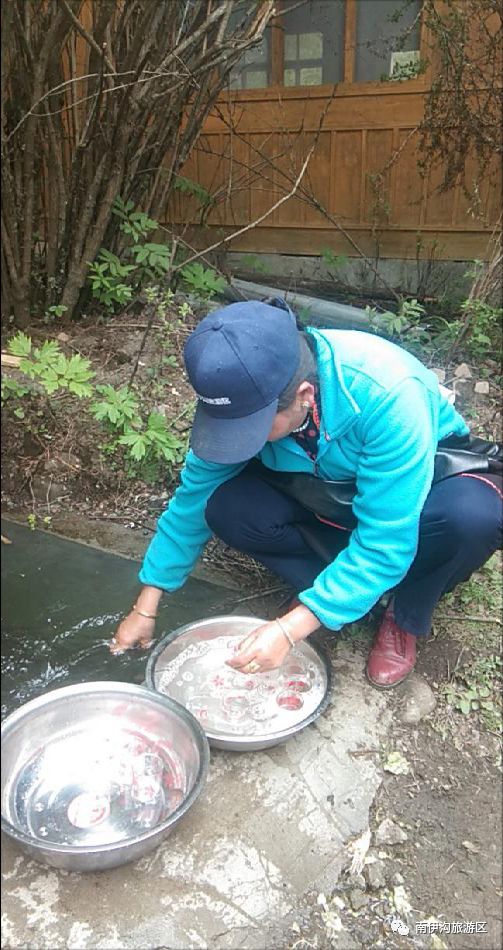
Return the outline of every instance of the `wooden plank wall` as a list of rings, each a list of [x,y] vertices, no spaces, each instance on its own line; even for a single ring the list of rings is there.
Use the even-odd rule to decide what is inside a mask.
[[[305,180],[307,187],[367,254],[375,254],[377,241],[380,256],[392,258],[429,258],[459,260],[483,258],[500,210],[501,177],[496,163],[481,188],[482,219],[473,216],[461,188],[438,194],[441,170],[432,168],[424,178],[418,168],[417,136],[410,133],[421,119],[425,93],[414,79],[401,85],[368,83],[361,92],[356,86],[342,83],[329,106]],[[223,101],[207,120],[200,143],[182,173],[220,196],[206,223],[227,233],[255,220],[289,189],[279,172],[283,167],[293,179],[316,132],[327,101],[327,90],[284,90],[274,98],[271,90],[257,92],[229,105]],[[259,225],[232,242],[232,250],[317,255],[325,247],[349,256],[355,253],[345,236],[320,212],[293,196]],[[182,224],[190,215],[195,225],[198,219],[186,199],[178,199],[165,216]],[[395,150],[403,145],[400,157],[382,179],[382,172]],[[279,170],[275,173],[261,160],[260,153],[275,159]],[[229,124],[234,125],[237,134],[230,137]],[[258,165],[255,175],[246,171]]]
[[[436,189],[442,177],[439,169],[432,168],[424,178],[418,168],[417,139],[410,133],[421,120],[431,73],[402,83],[353,83],[355,0],[346,0],[344,79],[337,87],[298,87],[243,90],[223,96],[206,121],[199,143],[183,170],[183,175],[198,182],[218,198],[205,223],[211,231],[227,234],[256,220],[289,190],[282,170],[295,179],[309,145],[317,134],[324,109],[330,103],[303,183],[366,254],[392,258],[465,260],[485,258],[489,240],[501,210],[501,169],[496,160],[480,189],[481,218],[474,216],[460,186],[442,194]],[[315,255],[328,246],[335,254],[355,255],[355,251],[345,236],[324,215],[297,197],[290,198],[260,224],[230,243],[233,250]],[[208,242],[208,235],[198,235],[201,215],[195,200],[178,193],[169,206],[156,212],[159,220],[180,225],[192,222],[194,240]],[[65,68],[69,75],[86,75],[90,49],[77,34],[68,48]],[[97,0],[83,0],[80,18],[91,29]],[[380,182],[379,177],[395,151],[403,145],[400,156]],[[74,141],[79,129],[69,129],[69,139]],[[85,94],[85,83],[78,86],[78,96]],[[261,155],[275,162],[273,171]]]

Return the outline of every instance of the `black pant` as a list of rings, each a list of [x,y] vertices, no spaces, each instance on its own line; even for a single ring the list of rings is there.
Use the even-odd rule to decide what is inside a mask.
[[[394,610],[396,622],[405,630],[417,636],[429,634],[433,611],[441,597],[483,565],[502,544],[502,500],[495,487],[471,476],[455,476],[433,485],[421,514],[418,550],[409,571],[394,592]],[[245,471],[218,488],[209,500],[206,511],[207,522],[214,534],[232,547],[253,557],[286,581],[297,591],[310,587],[315,578],[348,543],[349,532],[323,524],[314,515],[293,499],[267,484],[259,477]]]

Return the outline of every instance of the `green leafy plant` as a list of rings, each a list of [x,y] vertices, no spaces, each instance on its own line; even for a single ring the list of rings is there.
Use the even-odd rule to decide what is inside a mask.
[[[183,320],[188,317],[193,316],[193,310],[188,302],[184,301],[178,308],[178,313],[179,317]]]
[[[67,311],[67,307],[63,305],[51,305],[46,311],[44,315],[44,322],[48,323],[63,316],[66,311]]]
[[[174,353],[169,353],[161,356],[161,362],[163,366],[170,368],[174,368],[178,366],[178,361]]]
[[[27,523],[30,530],[33,531],[36,529],[38,521],[37,515],[34,513],[30,513],[27,517]],[[47,515],[42,518],[42,524],[47,528],[51,527],[52,520],[51,516]]]
[[[149,232],[158,229],[159,225],[157,221],[151,218],[143,212],[136,210],[132,201],[124,202],[122,198],[117,197],[112,208],[113,214],[121,219],[121,223],[120,228],[122,232],[130,237],[135,244],[141,239],[146,237]]]
[[[165,278],[169,272],[172,260],[172,250],[169,244],[154,243],[144,240],[150,232],[159,228],[159,223],[143,212],[135,210],[132,201],[125,202],[119,196],[114,203],[113,213],[121,219],[120,229],[132,242],[125,250],[122,259],[107,249],[102,249],[97,258],[90,266],[88,275],[93,296],[97,300],[111,311],[129,302],[132,298],[134,289],[138,290],[150,281]]]
[[[21,420],[25,418],[26,413],[22,405],[22,401],[31,391],[30,387],[22,384],[10,377],[3,375],[1,382],[1,404],[2,408],[7,405],[10,406],[14,415]]]
[[[134,265],[122,263],[120,259],[115,254],[105,249],[101,249],[99,257],[99,261],[107,265],[108,271],[113,278],[127,278],[134,269]]]
[[[270,268],[258,255],[252,254],[247,254],[240,261],[242,267],[249,271],[253,271],[259,274],[265,274],[270,272]]]
[[[127,427],[123,435],[119,437],[118,444],[127,448],[130,461],[130,471],[141,474],[147,479],[154,479],[158,477],[161,464],[166,465],[170,468],[182,461],[186,450],[185,442],[175,433],[169,431],[165,417],[158,412],[154,411],[149,414],[145,424],[137,427]]]
[[[171,290],[164,290],[155,284],[145,288],[145,298],[155,309],[155,315],[160,324],[155,331],[155,336],[157,347],[157,358],[155,364],[147,368],[146,372],[153,380],[152,394],[158,397],[163,398],[165,381],[165,370],[178,367],[180,356],[180,342],[179,332],[184,332],[184,326],[187,319],[193,316],[193,311],[187,301],[179,303]]]
[[[169,462],[181,460],[179,454],[181,447],[181,443],[178,437],[169,432],[165,418],[161,413],[154,411],[149,414],[146,425],[143,429],[128,429],[119,440],[120,443],[129,447],[131,456],[137,461],[141,461],[150,455],[157,459],[163,459]]]
[[[132,256],[139,271],[136,275],[136,282],[140,284],[144,283],[145,279],[154,279],[166,276],[170,269],[172,258],[172,251],[169,245],[146,242],[145,244],[136,246],[131,249]]]
[[[89,277],[93,296],[110,310],[114,310],[117,305],[123,305],[131,299],[133,294],[132,287],[124,282],[135,268],[134,264],[123,264],[118,257],[106,249],[102,249],[96,261],[89,266]]]
[[[59,390],[66,390],[80,398],[92,396],[93,391],[91,381],[95,375],[89,360],[77,354],[67,357],[61,350],[57,341],[53,340],[45,341],[40,348],[33,346],[31,338],[21,332],[9,341],[8,348],[11,354],[21,357],[19,369],[30,378],[38,381],[49,396]]]
[[[401,338],[407,333],[414,329],[417,337],[417,330],[421,336],[421,329],[418,325],[425,312],[425,308],[415,299],[411,300],[403,300],[397,313],[390,311],[379,312],[376,308],[366,306],[366,312],[368,316],[371,329],[377,332],[383,332],[389,335]]]
[[[117,197],[113,211],[121,220],[120,230],[131,239],[132,244],[125,249],[122,259],[107,249],[102,249],[96,260],[90,266],[88,274],[93,297],[112,311],[130,301],[133,295],[133,289],[138,290],[155,281],[161,281],[169,277],[173,261],[173,250],[172,245],[145,241],[149,231],[159,228],[159,223],[142,212],[135,210],[132,202]],[[226,287],[226,281],[211,268],[205,268],[200,262],[196,261],[180,268],[181,280],[186,289],[205,300],[209,300]],[[175,186],[181,191],[195,195],[201,203],[207,205],[210,198],[209,193],[196,183],[178,175]],[[157,287],[146,287],[152,302],[162,294]],[[184,258],[179,250],[176,259],[179,268]]]
[[[202,186],[196,182],[183,176],[177,175],[175,181],[174,188],[184,194],[190,195],[196,198],[203,208],[209,206],[215,202],[211,194]]]
[[[333,269],[337,269],[346,265],[348,262],[347,256],[334,254],[331,248],[326,247],[321,249],[321,257],[324,263],[329,267]]]
[[[501,730],[501,697],[499,687],[502,669],[502,658],[496,654],[491,654],[486,657],[479,658],[470,664],[452,681],[444,687],[444,695],[448,704],[464,715],[477,714],[488,729],[495,732]]]
[[[145,288],[144,296],[147,302],[155,307],[156,315],[161,321],[165,320],[176,296],[170,289],[163,289],[156,285],[150,285]]]
[[[120,448],[125,454],[128,474],[150,480],[157,478],[162,467],[170,469],[183,460],[187,439],[170,429],[164,416],[155,410],[142,414],[138,394],[125,386],[116,388],[108,384],[95,386],[91,383],[95,375],[88,360],[76,354],[68,358],[61,351],[56,340],[45,341],[40,348],[34,347],[30,337],[20,332],[8,344],[10,353],[20,358],[19,369],[38,384],[48,396],[59,390],[65,390],[77,397],[95,397],[86,409],[95,420],[102,425],[108,437],[100,447],[105,454],[115,454]],[[26,416],[21,401],[27,394],[37,395],[36,391],[6,376],[2,381],[2,405],[12,400],[15,415],[22,420]],[[173,366],[175,355],[162,353],[162,362]],[[189,410],[187,405],[179,417]]]
[[[467,352],[476,359],[483,359],[495,352],[499,351],[501,347],[502,333],[503,307],[494,307],[482,300],[476,299],[468,299],[461,306],[462,313],[469,321],[469,328],[466,334],[465,343]],[[462,325],[463,319],[458,325]]]
[[[151,481],[158,477],[161,465],[165,465],[169,468],[181,461],[184,455],[186,446],[176,433],[171,432],[164,416],[155,411],[150,412],[146,420],[141,417],[138,396],[126,387],[115,388],[109,385],[100,385],[95,388],[102,398],[91,404],[90,411],[94,418],[105,425],[114,438],[102,447],[108,454],[115,453],[120,446],[125,449],[128,462],[128,474],[142,476]]]
[[[404,299],[400,308],[400,313],[411,323],[416,322],[423,317],[426,312],[425,308],[415,299],[409,300]]]
[[[226,286],[226,281],[221,277],[211,268],[205,268],[200,262],[196,261],[188,264],[181,269],[181,276],[184,284],[192,293],[205,299],[210,299],[216,293],[222,292]]]
[[[32,341],[29,336],[20,331],[8,342],[8,349],[11,354],[23,358],[28,358],[32,352]]]
[[[120,428],[130,424],[140,422],[138,398],[125,386],[116,389],[108,385],[96,385],[96,391],[103,397],[90,405],[90,412],[97,421],[105,421],[115,428]]]

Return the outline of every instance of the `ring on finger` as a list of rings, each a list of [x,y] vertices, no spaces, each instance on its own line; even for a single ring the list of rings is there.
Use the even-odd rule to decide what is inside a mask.
[[[260,664],[254,661],[253,661],[249,664],[248,665],[248,669],[250,673],[257,673],[260,669]]]

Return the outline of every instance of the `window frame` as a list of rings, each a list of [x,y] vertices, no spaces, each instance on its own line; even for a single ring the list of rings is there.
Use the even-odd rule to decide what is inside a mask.
[[[292,0],[276,0],[277,12],[271,21],[271,57],[270,70],[271,82],[269,86],[250,89],[229,89],[223,95],[227,98],[229,93],[233,100],[245,101],[278,99],[278,95],[285,99],[325,98],[333,94],[335,84],[338,94],[352,96],[424,92],[431,85],[432,65],[429,60],[424,73],[417,77],[399,81],[390,81],[376,80],[363,82],[354,80],[355,64],[357,10],[358,0],[345,0],[344,36],[343,43],[343,79],[338,82],[318,85],[287,86],[283,85],[284,67],[284,49],[281,8],[288,8]],[[423,20],[420,26],[420,59],[428,59],[427,52],[429,45],[428,30]]]

